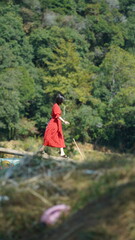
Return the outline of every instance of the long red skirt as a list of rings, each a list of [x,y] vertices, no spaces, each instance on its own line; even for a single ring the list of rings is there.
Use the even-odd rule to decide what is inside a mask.
[[[47,126],[44,134],[44,141],[43,145],[52,147],[61,148],[67,147],[65,145],[63,133],[62,129],[62,125],[61,121],[58,117],[61,115],[61,111],[59,106],[57,105],[59,104],[54,104],[53,108],[52,109],[52,117]]]

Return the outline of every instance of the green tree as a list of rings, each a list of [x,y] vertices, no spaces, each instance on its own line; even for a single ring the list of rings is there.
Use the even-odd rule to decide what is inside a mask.
[[[8,68],[0,74],[0,81],[1,101],[0,106],[1,104],[1,128],[5,129],[10,136],[11,134],[13,138],[15,134],[14,129],[15,131],[15,125],[21,117],[28,114],[29,105],[32,99],[33,97],[34,99],[35,89],[34,80],[31,78],[27,70],[23,68],[14,69],[12,68]]]
[[[8,139],[9,139],[12,137],[13,137],[15,126],[15,125],[19,119],[19,114],[21,106],[19,95],[19,91],[17,91],[17,88],[18,86],[16,81],[9,81],[12,80],[8,77],[8,73],[4,72],[0,74],[0,96],[1,94],[0,103],[0,110],[1,114],[0,119],[0,128],[1,132],[5,131],[4,132]]]
[[[130,14],[126,21],[125,26],[127,29],[127,34],[125,43],[125,47],[127,50],[135,55],[135,13],[133,9],[131,12],[130,10]]]
[[[79,55],[75,50],[75,45],[71,42],[67,42],[63,40],[62,40],[58,48],[55,49],[55,53],[53,55],[53,61],[45,61],[45,65],[47,66],[47,73],[45,77],[44,76],[45,84],[45,92],[51,94],[55,92],[61,92],[64,94],[66,94],[73,99],[77,99],[76,100],[81,102],[86,103],[89,98],[91,90],[92,73],[89,69],[85,68],[85,70],[81,65],[81,61]]]
[[[133,82],[135,78],[135,60],[133,55],[120,48],[115,46],[111,46],[110,51],[107,53],[105,58],[103,62],[100,66],[99,78],[95,82],[95,90],[94,92],[95,96],[99,97],[106,102],[109,101],[110,103],[113,98],[120,90],[126,82]]]
[[[53,51],[54,53],[56,46],[57,48],[59,44],[63,39],[66,41],[70,41],[74,42],[76,47],[76,51],[80,54],[81,57],[83,57],[83,62],[86,62],[86,58],[87,60],[89,56],[89,45],[85,39],[83,35],[79,34],[76,30],[69,28],[70,27],[61,28],[57,26],[53,26],[52,28],[46,29],[41,28],[37,29],[33,32],[32,33],[30,37],[30,41],[33,46],[34,50],[34,59],[33,59],[36,66],[45,67],[44,60],[47,60],[52,61],[53,55]]]
[[[120,11],[126,15],[131,7],[133,4],[134,6],[134,0],[119,0],[120,6]]]
[[[84,143],[87,142],[91,142],[93,143],[99,138],[102,125],[102,120],[98,113],[96,109],[94,109],[90,106],[84,105],[80,106],[80,107],[70,114],[69,115],[69,119],[71,123],[70,128],[70,138],[75,138],[75,139]]]
[[[56,0],[58,1],[54,0],[41,0],[42,7],[46,9],[47,8],[52,10],[61,14],[68,14],[75,13],[76,7],[75,1],[73,0]]]
[[[18,9],[11,7],[5,7],[0,10],[1,15],[0,18],[0,24],[1,28],[0,29],[0,50],[2,54],[1,59],[2,64],[1,68],[12,67],[16,67],[16,66],[29,64],[32,65],[32,57],[33,51],[32,47],[29,43],[29,38],[25,36],[25,33],[23,29],[23,25],[22,18],[19,16]]]
[[[125,150],[133,147],[135,139],[135,83],[133,87],[131,83],[127,83],[125,87],[121,88],[121,89],[114,98],[112,102],[108,107],[107,112],[106,110],[107,120],[105,125],[105,129],[104,129],[106,137],[108,143],[112,144],[123,151],[125,151]]]
[[[135,138],[135,131],[134,118],[135,106],[134,108],[135,100],[135,60],[133,55],[118,47],[112,46],[110,50],[107,54],[103,62],[100,67],[100,73],[99,77],[95,82],[95,87],[94,96],[100,98],[104,102],[106,106],[106,110],[103,119],[103,123],[102,140],[112,145],[113,143],[117,147],[121,147],[122,150],[128,148],[132,146]]]
[[[110,8],[109,4],[105,1],[94,1],[94,3],[87,4],[85,10],[86,20],[86,24],[85,35],[87,39],[90,44],[90,48],[93,53],[94,61],[98,66],[102,61],[104,57],[106,52],[111,44],[114,44],[118,46],[124,46],[125,40],[126,30],[125,32],[125,27],[122,22],[123,17],[120,13],[117,8]]]

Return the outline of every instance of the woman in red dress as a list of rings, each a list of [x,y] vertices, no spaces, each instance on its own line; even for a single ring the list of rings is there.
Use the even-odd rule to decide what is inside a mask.
[[[55,104],[53,105],[52,109],[52,113],[51,115],[52,117],[47,126],[44,135],[44,142],[42,148],[41,147],[40,151],[44,151],[45,146],[56,147],[56,148],[60,148],[60,156],[63,157],[67,157],[64,152],[65,145],[63,133],[62,128],[62,122],[66,124],[69,124],[69,122],[64,120],[61,116],[61,111],[60,106],[63,102],[64,101],[64,97],[60,94],[58,94],[56,98]]]

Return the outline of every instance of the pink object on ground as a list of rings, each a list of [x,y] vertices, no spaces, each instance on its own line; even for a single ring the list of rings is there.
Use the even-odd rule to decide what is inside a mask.
[[[42,215],[40,220],[42,223],[46,223],[48,225],[52,225],[56,223],[59,218],[63,213],[66,214],[69,212],[70,208],[70,206],[63,204],[58,204],[60,205],[56,205],[50,208],[45,211],[44,211],[43,215]]]

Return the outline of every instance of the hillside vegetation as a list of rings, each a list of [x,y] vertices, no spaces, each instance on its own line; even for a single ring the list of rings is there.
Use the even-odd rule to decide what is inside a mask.
[[[1,114],[0,119],[0,128],[1,140],[23,139],[29,136],[42,136],[45,127],[50,117],[51,107],[57,93],[60,92],[65,95],[66,99],[63,109],[63,113],[71,124],[65,129],[65,135],[67,143],[70,147],[73,137],[79,141],[112,146],[122,151],[134,151],[135,131],[135,40],[134,35],[135,27],[135,5],[134,0],[93,0],[89,1],[85,0],[8,0],[4,0],[0,2],[0,60],[1,64],[0,79],[0,110]]]

